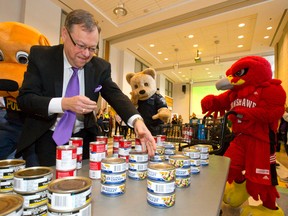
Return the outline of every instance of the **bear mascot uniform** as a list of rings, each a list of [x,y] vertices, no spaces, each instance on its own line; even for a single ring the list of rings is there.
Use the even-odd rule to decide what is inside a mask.
[[[232,123],[232,130],[235,136],[224,155],[231,159],[231,163],[223,199],[224,203],[228,204],[233,207],[240,207],[251,195],[255,201],[261,199],[263,204],[258,206],[247,206],[242,209],[241,216],[256,215],[263,216],[284,215],[282,209],[276,206],[276,199],[279,195],[275,186],[279,183],[277,181],[275,148],[276,140],[276,134],[279,120],[284,112],[284,106],[286,98],[286,94],[281,85],[281,81],[276,79],[272,79],[272,73],[270,64],[266,59],[256,56],[250,56],[242,58],[233,64],[226,72],[226,78],[219,80],[216,85],[217,90],[228,90],[218,96],[210,95],[203,98],[201,103],[203,114],[207,112],[211,114],[213,111],[216,118],[219,111],[222,116],[226,110],[234,110],[238,115],[229,116]]]
[[[129,73],[125,76],[127,81],[130,85],[132,89],[131,96],[131,100],[133,104],[137,107],[137,109],[143,118],[145,123],[147,127],[150,131],[153,136],[159,135],[161,132],[161,125],[168,122],[171,116],[171,113],[167,106],[167,104],[164,97],[157,92],[156,83],[156,72],[153,68],[148,68],[143,71],[135,73]]]
[[[18,95],[18,90],[22,83],[28,62],[28,56],[32,45],[49,45],[48,39],[35,29],[27,25],[16,22],[0,22],[0,97],[4,97],[6,113],[0,124],[0,159],[13,158],[15,154],[16,145],[21,132],[24,118],[23,113],[19,109],[16,102],[16,98]]]

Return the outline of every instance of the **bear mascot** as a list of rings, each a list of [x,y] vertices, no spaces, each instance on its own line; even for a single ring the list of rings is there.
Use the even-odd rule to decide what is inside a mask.
[[[131,100],[133,104],[137,107],[137,109],[143,118],[145,123],[147,127],[150,131],[153,136],[161,134],[161,125],[168,122],[171,117],[171,113],[168,107],[164,97],[157,92],[156,83],[156,72],[153,68],[148,68],[143,71],[135,73],[129,73],[125,76],[127,81],[130,85],[132,89],[131,96]]]
[[[49,45],[47,38],[35,29],[27,25],[16,22],[0,22],[0,97],[4,98],[6,112],[3,119],[1,119],[0,128],[0,159],[14,158],[16,147],[21,131],[24,117],[16,102],[16,98],[18,95],[18,90],[22,83],[28,62],[28,56],[32,45]]]
[[[226,111],[233,110],[238,114],[229,116],[232,123],[232,131],[235,136],[224,155],[230,158],[231,162],[223,200],[227,204],[233,207],[240,207],[251,195],[255,201],[261,199],[262,204],[258,206],[246,206],[241,211],[241,216],[256,215],[263,216],[284,215],[282,209],[276,205],[276,198],[280,197],[275,185],[277,185],[276,160],[275,148],[276,142],[276,134],[279,120],[284,112],[284,107],[286,98],[286,94],[281,85],[281,81],[277,79],[272,79],[272,71],[269,62],[264,58],[257,56],[248,56],[240,59],[233,64],[226,72],[226,78],[219,80],[216,84],[217,90],[227,90],[219,95],[207,95],[201,100],[202,112],[210,114],[214,112],[214,118],[219,112],[222,116]]]

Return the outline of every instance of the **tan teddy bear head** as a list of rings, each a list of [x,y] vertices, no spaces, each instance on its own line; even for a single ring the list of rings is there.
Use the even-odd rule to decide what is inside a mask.
[[[127,81],[130,85],[132,89],[131,96],[131,101],[135,104],[137,104],[138,100],[146,100],[156,93],[157,89],[156,86],[156,82],[155,77],[156,79],[156,74],[155,70],[151,68],[148,68],[143,71],[135,73],[129,73],[125,76]]]

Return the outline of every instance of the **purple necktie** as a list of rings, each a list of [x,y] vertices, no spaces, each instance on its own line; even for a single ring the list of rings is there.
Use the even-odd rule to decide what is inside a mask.
[[[72,112],[73,111],[66,110],[57,125],[52,136],[57,145],[62,145],[68,142],[72,134],[76,118],[76,113]],[[65,97],[71,97],[77,95],[79,95],[79,85],[78,72],[78,68],[76,68],[72,67],[73,73],[72,77],[70,79],[66,90]]]

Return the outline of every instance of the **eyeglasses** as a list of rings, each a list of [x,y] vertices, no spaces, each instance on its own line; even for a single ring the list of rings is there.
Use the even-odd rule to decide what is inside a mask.
[[[83,51],[87,49],[88,49],[89,52],[95,54],[97,51],[98,50],[97,47],[87,47],[89,46],[79,44],[74,41],[69,31],[67,30],[69,36],[74,46]]]

